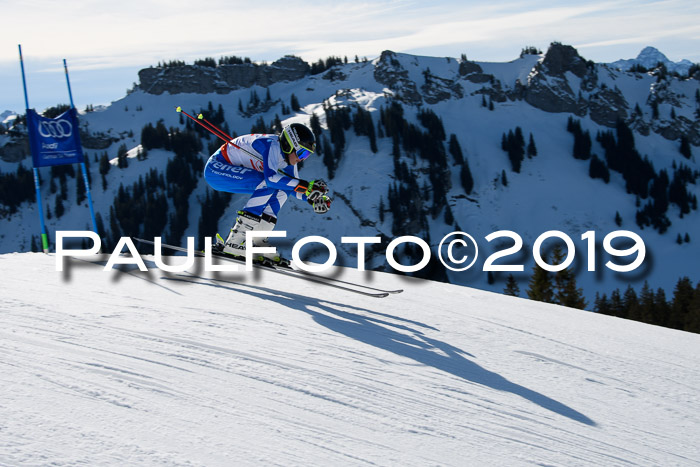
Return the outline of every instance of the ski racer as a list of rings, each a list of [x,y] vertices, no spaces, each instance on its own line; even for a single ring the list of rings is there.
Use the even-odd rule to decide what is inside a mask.
[[[216,250],[236,256],[245,256],[246,231],[273,231],[280,210],[290,196],[308,202],[317,214],[327,213],[331,205],[327,184],[321,180],[306,181],[299,178],[297,163],[314,153],[316,145],[313,132],[303,124],[293,123],[284,127],[280,135],[260,134],[251,134],[238,137],[222,145],[207,161],[204,171],[205,180],[214,190],[232,193],[243,193],[251,195],[244,207],[240,210],[226,240],[217,234]],[[253,259],[287,266],[289,262],[277,254],[266,254]],[[254,246],[268,246],[267,237],[255,238]]]

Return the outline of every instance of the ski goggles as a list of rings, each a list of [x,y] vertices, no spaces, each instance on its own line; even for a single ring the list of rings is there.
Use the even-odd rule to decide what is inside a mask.
[[[300,161],[304,160],[314,153],[314,151],[305,147],[301,146],[296,150],[296,154],[298,158]]]
[[[300,161],[305,159],[315,152],[315,142],[311,149],[304,147],[306,146],[301,145],[295,133],[285,131],[284,134],[288,142],[290,147],[295,151],[297,156]]]

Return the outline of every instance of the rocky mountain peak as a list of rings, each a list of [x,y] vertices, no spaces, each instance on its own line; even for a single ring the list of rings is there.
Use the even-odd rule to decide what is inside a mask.
[[[546,53],[542,64],[550,76],[563,76],[565,72],[569,71],[581,79],[587,73],[586,61],[580,56],[575,48],[569,45],[564,45],[556,42],[551,45]]]
[[[139,71],[140,88],[148,93],[157,95],[167,91],[172,94],[183,93],[193,93],[204,94],[214,92],[224,94],[236,89],[252,87],[253,85],[268,86],[276,82],[298,80],[310,74],[310,66],[300,58],[293,56],[285,56],[269,65],[248,63],[220,65],[216,67],[193,65],[188,65],[159,68],[151,67]]]
[[[677,62],[673,62],[664,54],[653,46],[647,46],[639,53],[635,59],[624,59],[616,61],[610,64],[613,67],[625,71],[629,70],[634,66],[641,66],[647,69],[654,69],[661,63],[671,72],[676,72],[682,75],[687,74],[689,69],[693,64],[691,61],[684,59]]]
[[[636,60],[654,64],[661,62],[665,63],[670,61],[665,55],[657,49],[651,46],[647,46],[639,53]]]

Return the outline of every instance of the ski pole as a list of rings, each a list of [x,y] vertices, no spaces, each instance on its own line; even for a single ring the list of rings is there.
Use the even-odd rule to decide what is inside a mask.
[[[232,138],[224,132],[209,122],[208,120],[204,119],[203,115],[199,113],[198,118],[196,118],[186,112],[179,106],[176,109],[177,112],[185,115],[192,120],[213,134],[226,142],[231,144],[238,148],[238,146],[231,142]],[[204,120],[208,125],[206,125],[200,120]]]
[[[253,153],[241,147],[233,142],[233,138],[204,118],[201,112],[196,118],[184,111],[179,105],[177,108],[176,106],[176,111],[185,115],[207,130],[227,143],[244,152],[254,158],[262,161],[261,156]],[[203,119],[205,123],[201,123]]]
[[[198,114],[197,118],[204,121],[211,128],[217,131],[221,134],[225,136],[229,139],[229,141],[233,139],[233,138],[205,118],[204,117],[202,113],[201,113],[199,114]]]

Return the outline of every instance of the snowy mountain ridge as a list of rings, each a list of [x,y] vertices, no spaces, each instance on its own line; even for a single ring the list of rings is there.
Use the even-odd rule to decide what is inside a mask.
[[[56,272],[54,254],[0,254],[0,280],[4,287],[0,302],[0,426],[2,437],[0,464],[201,465],[356,465],[362,463],[381,465],[698,465],[700,426],[700,336],[468,288],[380,273],[363,274],[346,268],[335,272],[345,279],[365,281],[377,287],[406,289],[404,293],[385,299],[362,297],[269,273],[204,276],[201,266],[177,275],[153,269],[144,274],[134,267],[103,273],[104,257],[67,260],[64,274]]]
[[[611,172],[609,183],[589,177],[589,162],[572,158],[573,135],[566,131],[568,117],[580,120],[581,128],[591,134],[593,153],[602,158],[606,151],[594,136],[610,130],[620,118],[632,129],[638,151],[659,171],[665,170],[670,178],[681,165],[700,171],[697,159],[700,125],[696,117],[698,80],[618,71],[584,60],[573,47],[554,44],[545,55],[525,55],[509,63],[474,62],[464,59],[414,56],[387,51],[369,62],[337,63],[322,72],[294,80],[277,80],[266,87],[230,81],[225,93],[210,89],[201,78],[230,70],[224,67],[186,66],[151,70],[153,89],[163,89],[158,95],[138,88],[110,106],[80,115],[93,183],[93,197],[107,234],[133,234],[111,217],[122,185],[127,190],[152,170],[164,175],[175,154],[162,148],[151,149],[144,161],[137,157],[143,127],[161,120],[166,128],[186,129],[174,109],[177,105],[192,112],[220,107],[225,110],[224,123],[232,133],[245,134],[261,121],[267,126],[276,120],[309,124],[312,116],[319,119],[325,153],[304,163],[302,178],[328,178],[335,200],[329,216],[315,216],[303,203],[288,202],[277,225],[293,240],[309,235],[323,235],[339,244],[339,264],[351,264],[355,250],[338,242],[341,236],[380,236],[391,240],[396,218],[388,208],[389,191],[400,182],[392,144],[380,114],[395,103],[400,104],[406,124],[423,129],[419,114],[428,109],[441,119],[447,139],[433,144],[446,146],[451,135],[458,141],[475,182],[471,192],[465,192],[460,173],[461,166],[450,153],[442,176],[446,203],[433,208],[432,162],[400,147],[399,167],[414,179],[420,197],[403,200],[404,207],[417,206],[423,215],[410,224],[409,233],[425,238],[435,248],[445,234],[462,229],[483,241],[484,253],[474,269],[463,273],[445,273],[449,281],[496,291],[503,290],[506,273],[490,277],[481,269],[485,258],[499,248],[482,240],[496,230],[515,230],[525,243],[515,261],[524,265],[524,273],[514,275],[524,290],[533,266],[532,246],[539,235],[548,230],[562,230],[576,242],[578,281],[591,305],[596,291],[603,293],[631,283],[638,289],[647,279],[652,287],[665,287],[669,296],[677,279],[687,274],[695,283],[700,256],[694,233],[700,231],[700,218],[695,210],[683,215],[674,203],[668,209],[671,226],[663,234],[652,228],[639,229],[634,218],[643,201],[627,193],[625,178],[619,172]],[[580,235],[594,229],[599,239],[620,228],[639,232],[646,244],[650,259],[638,274],[617,275],[603,268],[592,274],[585,270],[586,245]],[[334,149],[326,108],[368,111],[377,132],[376,154],[367,136],[346,129],[341,154],[334,162],[333,177],[324,157]],[[25,201],[16,213],[0,218],[0,252],[27,251],[39,230],[35,205]],[[50,231],[90,228],[86,205],[75,206],[77,179],[69,177],[64,215],[46,220]],[[518,127],[536,142],[538,155],[524,159],[520,172],[513,171],[501,144],[503,136]],[[212,191],[199,179],[189,195],[184,236],[199,237],[204,203]],[[123,144],[130,164],[125,169],[111,168],[102,185],[98,159],[105,151],[114,164]],[[214,226],[220,232],[227,232],[245,197],[236,194]],[[45,205],[54,213],[58,195],[44,169],[41,182]],[[22,144],[13,145],[14,161],[0,161],[2,173],[16,172]],[[165,235],[170,231],[175,215],[174,200],[165,195]],[[210,137],[195,156],[203,163],[219,142]],[[382,251],[368,253],[368,267],[386,269]],[[678,152],[681,137],[690,141],[692,155],[688,160]],[[257,80],[272,76],[247,65]],[[700,195],[699,184],[687,183],[691,196]],[[292,95],[298,100],[299,110],[289,111]],[[288,255],[289,243],[279,245]]]
[[[652,69],[657,67],[659,63],[663,63],[670,72],[676,72],[682,75],[687,74],[693,63],[687,59],[683,59],[677,62],[673,62],[657,49],[648,45],[641,51],[635,59],[621,59],[611,63],[610,66],[625,71],[627,71],[635,65],[639,65],[647,69]]]
[[[0,123],[6,124],[16,116],[15,112],[8,110],[1,112],[0,115]]]

